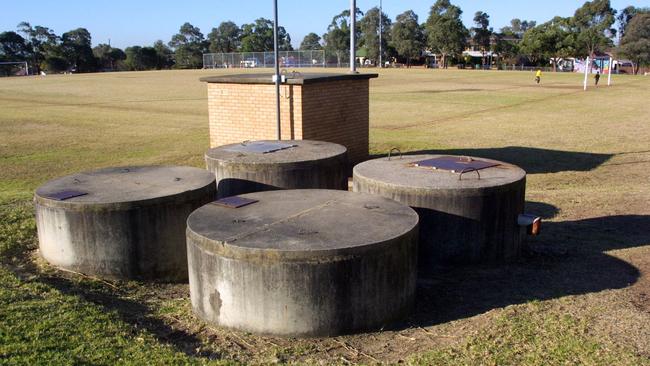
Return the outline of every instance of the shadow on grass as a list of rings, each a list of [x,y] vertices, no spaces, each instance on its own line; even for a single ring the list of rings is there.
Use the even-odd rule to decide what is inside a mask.
[[[509,146],[507,147],[493,148],[460,149],[438,150],[428,150],[404,152],[404,155],[437,154],[469,156],[499,160],[519,166],[525,170],[528,174],[549,173],[554,173],[566,171],[589,171],[594,169],[606,162],[614,156],[614,154],[606,154],[566,151],[535,148],[533,147]],[[376,158],[386,156],[384,155],[375,155],[370,158]]]
[[[478,315],[493,309],[536,300],[545,300],[571,295],[577,295],[627,287],[635,283],[640,276],[639,270],[627,262],[603,253],[604,251],[635,247],[650,244],[650,216],[624,215],[560,222],[544,222],[541,235],[529,241],[527,256],[519,262],[507,265],[479,266],[441,270],[435,274],[421,275],[418,281],[418,296],[416,310],[408,323],[400,326],[407,327],[413,324],[423,327]],[[543,208],[542,216],[554,215],[558,212],[550,205],[535,203],[527,203],[528,207]]]

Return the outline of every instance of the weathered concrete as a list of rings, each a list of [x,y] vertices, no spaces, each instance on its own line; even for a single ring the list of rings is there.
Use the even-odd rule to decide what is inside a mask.
[[[406,315],[414,303],[417,260],[417,214],[409,207],[382,197],[344,191],[324,190],[287,190],[252,193],[241,196],[260,200],[254,204],[236,209],[207,204],[190,215],[187,232],[190,292],[193,309],[201,318],[220,326],[258,333],[285,336],[332,336],[363,330],[380,328]]]
[[[412,166],[414,162],[437,157],[441,155],[419,155],[399,157],[374,159],[358,165],[353,169],[354,191],[380,195],[408,205],[415,209],[420,216],[420,266],[423,270],[434,264],[464,264],[482,262],[502,262],[511,260],[522,254],[522,230],[517,224],[517,218],[524,210],[526,172],[513,165],[501,162],[495,167],[480,170],[480,180],[475,172],[464,173],[461,181],[458,174],[452,172]],[[480,160],[496,162],[494,160],[474,158]]]
[[[76,174],[52,180],[38,188],[35,195],[36,218],[41,256],[55,266],[91,275],[108,278],[181,281],[187,279],[187,265],[185,235],[186,219],[195,209],[215,199],[216,193],[214,175],[204,170],[190,167],[162,167],[151,166],[110,168]],[[47,197],[51,194],[63,190],[78,190],[89,194],[60,201]]]
[[[326,189],[347,190],[347,151],[344,146],[332,143],[306,140],[291,140],[280,142],[297,146],[295,147],[270,153],[244,152],[228,151],[239,144],[230,144],[208,150],[205,156],[207,169],[215,174],[217,185],[217,193],[220,198],[229,196],[262,191],[282,189]]]

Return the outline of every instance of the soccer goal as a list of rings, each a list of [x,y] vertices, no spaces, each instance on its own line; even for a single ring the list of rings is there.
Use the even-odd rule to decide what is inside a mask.
[[[0,76],[25,76],[29,75],[29,70],[28,63],[24,61],[17,61],[13,62],[0,62]]]

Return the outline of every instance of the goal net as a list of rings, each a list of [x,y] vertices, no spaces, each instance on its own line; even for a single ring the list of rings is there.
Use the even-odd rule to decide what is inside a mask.
[[[12,61],[8,62],[0,62],[0,77],[13,76],[25,76],[29,75],[28,63],[23,61],[17,61],[13,62]]]

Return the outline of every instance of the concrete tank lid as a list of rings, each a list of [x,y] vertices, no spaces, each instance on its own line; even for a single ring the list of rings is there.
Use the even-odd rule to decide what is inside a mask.
[[[285,84],[294,85],[300,85],[324,82],[347,80],[360,80],[373,78],[377,78],[379,74],[371,73],[359,73],[355,74],[337,73],[288,73]],[[248,73],[246,74],[235,74],[206,77],[200,78],[200,81],[210,83],[247,84],[275,84],[272,79],[274,74],[270,73]]]
[[[502,186],[524,179],[527,173],[517,166],[499,161],[475,157],[469,158],[500,164],[496,166],[479,170],[480,180],[476,172],[467,172],[462,175],[462,180],[459,180],[459,174],[444,170],[436,170],[429,168],[413,166],[418,161],[451,155],[430,155],[413,155],[393,156],[390,161],[386,157],[367,161],[357,165],[353,169],[354,178],[369,180],[406,189],[441,190],[477,189]]]
[[[238,196],[260,201],[240,208],[229,208],[210,203],[193,212],[188,219],[188,236],[209,252],[228,257],[278,259],[309,259],[359,253],[375,245],[382,244],[411,232],[417,226],[418,218],[416,212],[407,206],[386,198],[369,194],[332,190],[309,189],[305,190],[289,190],[258,192]]]
[[[52,207],[98,207],[103,206],[127,208],[131,206],[157,202],[183,193],[200,190],[216,182],[214,174],[203,169],[183,166],[125,166],[123,167],[113,167],[79,173],[51,180],[39,187],[35,193],[35,200],[40,204]],[[88,194],[63,200],[52,199],[48,196],[56,193],[69,190],[83,192]]]
[[[297,146],[269,153],[229,151],[229,149],[244,144],[241,143],[225,145],[210,149],[206,152],[205,156],[206,160],[214,160],[234,163],[249,164],[268,164],[291,163],[322,160],[338,156],[347,152],[347,150],[344,146],[334,143],[309,140],[262,140],[258,141],[251,141],[245,143],[256,143],[260,142],[275,143],[281,143],[295,145]]]

